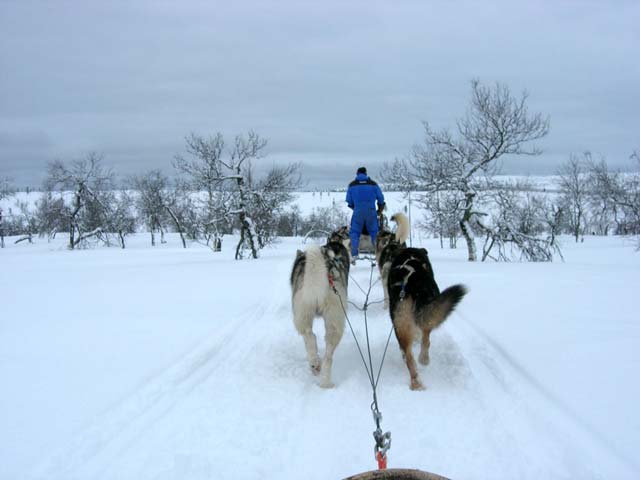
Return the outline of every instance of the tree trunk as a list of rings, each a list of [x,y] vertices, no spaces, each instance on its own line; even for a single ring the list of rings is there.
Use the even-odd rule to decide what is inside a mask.
[[[240,251],[241,253],[241,248],[244,242],[244,235],[245,231],[243,226],[240,232],[240,238],[236,248],[235,256],[235,260],[239,260],[241,258]]]
[[[256,245],[256,237],[252,220],[246,215],[246,195],[244,183],[244,179],[240,176],[237,181],[238,192],[240,197],[239,212],[240,210],[239,217],[242,225],[241,232],[241,243],[244,243],[246,234],[246,240],[248,240],[252,256],[254,259],[258,259],[258,251]],[[239,249],[236,250],[236,260],[238,257]]]
[[[467,244],[468,252],[468,261],[477,261],[476,245],[472,234],[470,230],[469,220],[471,219],[472,213],[473,198],[476,195],[472,193],[465,193],[465,208],[462,220],[460,222],[460,228]]]
[[[468,221],[462,220],[460,223],[462,234],[467,244],[468,252],[468,261],[477,261],[476,247],[475,242],[471,234],[469,227]]]
[[[73,250],[75,246],[74,231],[75,233],[75,226],[72,220],[70,223],[70,233],[69,244],[68,248]]]
[[[16,245],[24,241],[28,240],[30,242],[28,243],[33,243],[31,234],[27,234],[20,238],[15,241],[14,244],[16,244]]]
[[[236,259],[238,259],[239,249],[244,242],[248,241],[251,252],[252,258],[257,259],[258,257],[258,251],[256,247],[256,242],[255,233],[253,230],[253,225],[251,220],[246,214],[245,212],[240,213],[240,218],[242,226],[241,231],[241,239],[236,252]]]
[[[186,249],[187,247],[183,231],[184,230],[178,218],[169,206],[165,206],[166,211],[168,212],[174,222],[174,223],[179,234],[184,248]],[[208,246],[208,242],[207,240],[207,244]]]
[[[80,195],[82,192],[82,188],[75,193],[75,208],[70,217],[70,239],[69,248],[73,250],[78,241],[74,237],[76,227],[76,223],[75,221],[78,214],[82,206],[82,203]],[[78,228],[78,236],[80,236],[80,231]]]
[[[207,247],[209,245],[212,239],[215,239],[215,230],[216,226],[210,222],[216,217],[215,198],[215,193],[210,184],[207,187],[208,200],[207,205],[207,221],[205,222],[204,235]]]

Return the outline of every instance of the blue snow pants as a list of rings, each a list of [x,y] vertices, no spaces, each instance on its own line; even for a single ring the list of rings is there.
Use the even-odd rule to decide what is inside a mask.
[[[379,228],[377,214],[375,207],[371,207],[367,208],[356,208],[352,215],[350,230],[350,233],[352,256],[358,256],[359,243],[363,228],[365,225],[369,235],[370,235],[372,244],[374,245]]]

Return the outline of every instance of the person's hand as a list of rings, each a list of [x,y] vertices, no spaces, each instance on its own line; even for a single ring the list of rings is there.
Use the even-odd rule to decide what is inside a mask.
[[[378,205],[378,209],[377,211],[380,216],[383,212],[385,207],[385,204],[380,204],[382,205]]]

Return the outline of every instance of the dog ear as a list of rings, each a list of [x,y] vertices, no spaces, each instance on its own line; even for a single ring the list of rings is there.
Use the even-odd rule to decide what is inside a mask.
[[[426,256],[428,256],[428,252],[426,248],[420,248],[421,252],[422,250]]]

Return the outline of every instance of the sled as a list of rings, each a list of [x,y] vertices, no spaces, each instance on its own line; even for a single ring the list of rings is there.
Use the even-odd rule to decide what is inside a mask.
[[[450,480],[445,477],[435,474],[418,470],[410,469],[387,469],[383,470],[378,470],[366,472],[345,478],[344,480]]]
[[[375,255],[375,245],[371,242],[371,238],[367,231],[366,224],[363,228],[360,238],[359,248],[358,250],[360,254],[366,254]],[[388,228],[388,223],[386,217],[383,212],[378,215],[379,232]]]
[[[360,237],[360,241],[358,250],[360,254],[368,254],[375,255],[375,246],[372,244],[370,235],[366,233],[366,228],[367,227],[363,228],[363,232]]]

